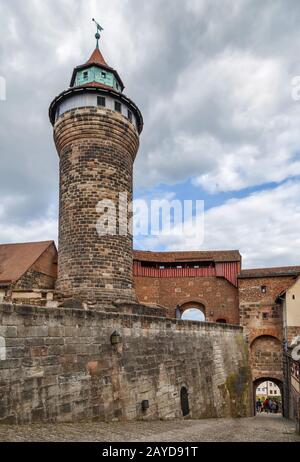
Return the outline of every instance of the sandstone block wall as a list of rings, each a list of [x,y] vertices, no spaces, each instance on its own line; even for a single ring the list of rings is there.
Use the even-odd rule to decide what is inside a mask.
[[[275,276],[273,277],[261,277],[245,279],[239,279],[239,292],[240,324],[244,326],[245,333],[248,337],[250,346],[256,338],[262,336],[271,336],[282,342],[283,337],[283,316],[281,304],[276,303],[277,296],[293,284],[294,278],[290,276]],[[262,293],[261,286],[266,286],[266,293]]]
[[[274,337],[265,335],[259,337],[254,340],[251,346],[251,362],[252,374],[253,380],[264,377],[268,377],[275,379],[283,380],[283,356],[282,345],[280,341]]]
[[[249,412],[249,375],[247,349],[241,328],[236,326],[186,322],[147,316],[68,309],[51,309],[27,306],[1,304],[0,312],[0,422],[22,423],[36,421],[77,421],[81,419],[118,420],[151,419],[168,419],[182,416],[180,394],[182,387],[186,387],[189,394],[190,417],[194,418],[232,416],[246,416]],[[116,345],[111,344],[110,337],[115,330],[122,336],[122,342]],[[149,400],[149,409],[143,412],[141,402]]]
[[[23,290],[27,289],[29,290],[36,289],[54,289],[55,282],[55,278],[51,276],[35,270],[34,268],[30,268],[17,282],[17,283],[12,286],[12,290]]]

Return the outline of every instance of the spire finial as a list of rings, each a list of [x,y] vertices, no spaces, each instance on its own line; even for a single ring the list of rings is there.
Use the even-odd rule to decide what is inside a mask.
[[[92,21],[95,22],[97,29],[97,31],[95,35],[96,41],[96,48],[100,49],[99,48],[99,41],[101,37],[100,33],[104,30],[95,20],[96,19],[92,18]]]

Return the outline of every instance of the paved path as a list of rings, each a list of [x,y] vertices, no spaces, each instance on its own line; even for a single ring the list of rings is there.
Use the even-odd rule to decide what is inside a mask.
[[[190,420],[181,420],[165,422],[161,421],[155,422],[113,423],[108,424],[100,423],[59,424],[55,425],[9,426],[0,424],[0,442],[18,442],[25,441],[46,442],[50,441],[119,442],[210,442],[216,441],[220,442],[227,441],[231,442],[248,441],[283,442],[300,442],[300,436],[295,435],[294,424],[276,415],[260,415],[256,417],[243,419],[222,419]]]

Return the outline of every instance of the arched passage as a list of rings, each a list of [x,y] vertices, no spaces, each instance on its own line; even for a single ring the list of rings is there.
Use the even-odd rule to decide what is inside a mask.
[[[257,408],[256,404],[259,399],[263,403],[265,400],[270,399],[278,403],[278,413],[282,413],[284,408],[283,403],[284,399],[283,390],[283,382],[275,377],[271,377],[260,377],[253,381],[253,393],[254,411],[254,415],[257,414]],[[270,414],[274,412],[270,408],[268,411]],[[277,389],[280,389],[278,394]]]
[[[184,320],[189,320],[194,321],[205,322],[206,318],[205,311],[205,306],[202,304],[198,302],[189,302],[180,306],[181,319]]]

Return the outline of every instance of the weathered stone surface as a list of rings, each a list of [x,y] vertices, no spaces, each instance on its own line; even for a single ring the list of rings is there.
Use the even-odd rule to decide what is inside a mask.
[[[133,301],[135,297],[133,287],[132,236],[127,232],[122,234],[121,229],[130,219],[129,204],[132,200],[133,163],[139,146],[139,137],[134,125],[117,112],[101,108],[81,108],[70,110],[59,117],[54,127],[54,137],[60,160],[60,197],[58,271],[57,289],[65,297],[91,302],[100,301],[108,304],[117,299]],[[98,235],[96,226],[101,215],[97,210],[97,205],[101,200],[111,201],[115,204],[117,215],[117,234]],[[127,193],[125,219],[119,212],[119,193]]]
[[[60,308],[60,317],[56,311],[36,307],[26,311],[27,326],[20,326],[18,318],[24,319],[24,312],[14,305],[9,315],[16,321],[16,326],[11,325],[2,332],[10,335],[17,333],[17,337],[4,337],[5,341],[19,340],[16,345],[6,345],[6,360],[0,360],[0,397],[1,405],[0,422],[74,421],[96,418],[102,420],[145,420],[178,418],[182,416],[180,396],[182,387],[187,387],[189,395],[190,417],[195,418],[236,416],[246,416],[249,412],[249,378],[247,348],[243,338],[242,327],[179,321],[148,316],[94,311],[92,316],[90,311]],[[121,335],[121,344],[111,345],[111,335],[116,331]],[[149,400],[150,406],[148,411],[142,411],[142,400]],[[0,314],[6,310],[5,306],[0,305]]]
[[[9,424],[14,422],[14,418],[7,418],[6,425],[0,425],[0,442],[107,442],[163,442],[167,443],[178,442],[251,442],[300,442],[300,436],[296,434],[294,424],[278,415],[262,414],[254,418],[234,419],[185,420],[125,423],[102,423],[100,427],[98,422],[85,422],[69,424],[36,424],[21,426],[16,426]],[[95,417],[99,412],[99,406],[94,406]]]

